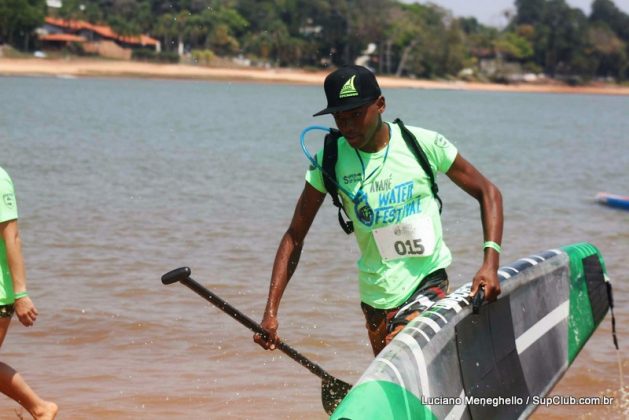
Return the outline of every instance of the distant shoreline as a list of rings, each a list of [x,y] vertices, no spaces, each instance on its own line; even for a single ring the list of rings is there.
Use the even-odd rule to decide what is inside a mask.
[[[328,71],[312,71],[297,69],[220,68],[207,67],[178,64],[159,64],[129,61],[117,61],[77,58],[68,59],[0,58],[0,76],[41,76],[64,77],[105,77],[150,78],[196,80],[232,81],[268,83],[321,85]],[[554,83],[538,84],[501,84],[455,81],[437,81],[379,76],[378,79],[382,88],[407,88],[461,90],[474,91],[550,93],[621,95],[629,95],[629,87],[624,87],[604,84],[573,87]]]

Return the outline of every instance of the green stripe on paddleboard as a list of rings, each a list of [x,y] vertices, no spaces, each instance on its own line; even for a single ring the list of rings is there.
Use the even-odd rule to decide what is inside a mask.
[[[332,420],[352,419],[379,420],[383,419],[398,420],[436,420],[436,417],[428,407],[422,404],[416,396],[399,385],[388,381],[369,381],[356,386],[343,400],[331,417]]]
[[[578,243],[561,248],[568,254],[570,261],[570,273],[571,277],[570,298],[570,308],[568,324],[569,331],[568,336],[568,349],[569,363],[571,364],[594,331],[596,327],[594,322],[582,260],[586,257],[597,254],[604,272],[606,273],[605,265],[600,253],[596,247],[588,243]]]

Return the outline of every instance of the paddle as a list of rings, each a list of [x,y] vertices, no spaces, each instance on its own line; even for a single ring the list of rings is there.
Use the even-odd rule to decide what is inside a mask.
[[[323,406],[327,414],[331,415],[337,406],[353,386],[345,382],[332,376],[318,365],[285,343],[280,340],[276,345],[277,348],[294,360],[322,379],[321,392]],[[266,337],[267,335],[264,329],[256,322],[191,278],[190,279],[191,270],[187,267],[182,267],[164,274],[161,279],[163,284],[168,285],[176,282],[180,282],[204,298],[224,312],[254,332]]]

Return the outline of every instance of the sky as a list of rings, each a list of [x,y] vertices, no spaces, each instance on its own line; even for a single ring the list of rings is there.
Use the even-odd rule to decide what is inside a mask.
[[[432,2],[452,11],[455,16],[460,17],[464,17],[471,16],[476,17],[478,21],[486,25],[501,27],[505,25],[504,10],[515,10],[514,4],[515,0],[432,0]],[[593,0],[566,0],[567,4],[574,8],[581,8],[588,16],[590,13],[590,7]],[[617,7],[624,12],[629,14],[629,0],[612,0]],[[407,3],[414,3],[414,0],[403,0]],[[423,0],[418,3],[428,3],[428,1]]]

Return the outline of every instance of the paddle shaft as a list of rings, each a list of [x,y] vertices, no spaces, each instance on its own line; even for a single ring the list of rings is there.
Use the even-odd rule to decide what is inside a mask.
[[[259,334],[264,337],[268,335],[266,331],[256,322],[221,298],[188,276],[187,278],[178,280],[196,293],[204,298],[231,317],[254,332]],[[313,362],[303,355],[285,343],[280,340],[276,345],[277,348],[294,360],[322,379],[335,379],[317,364]]]

